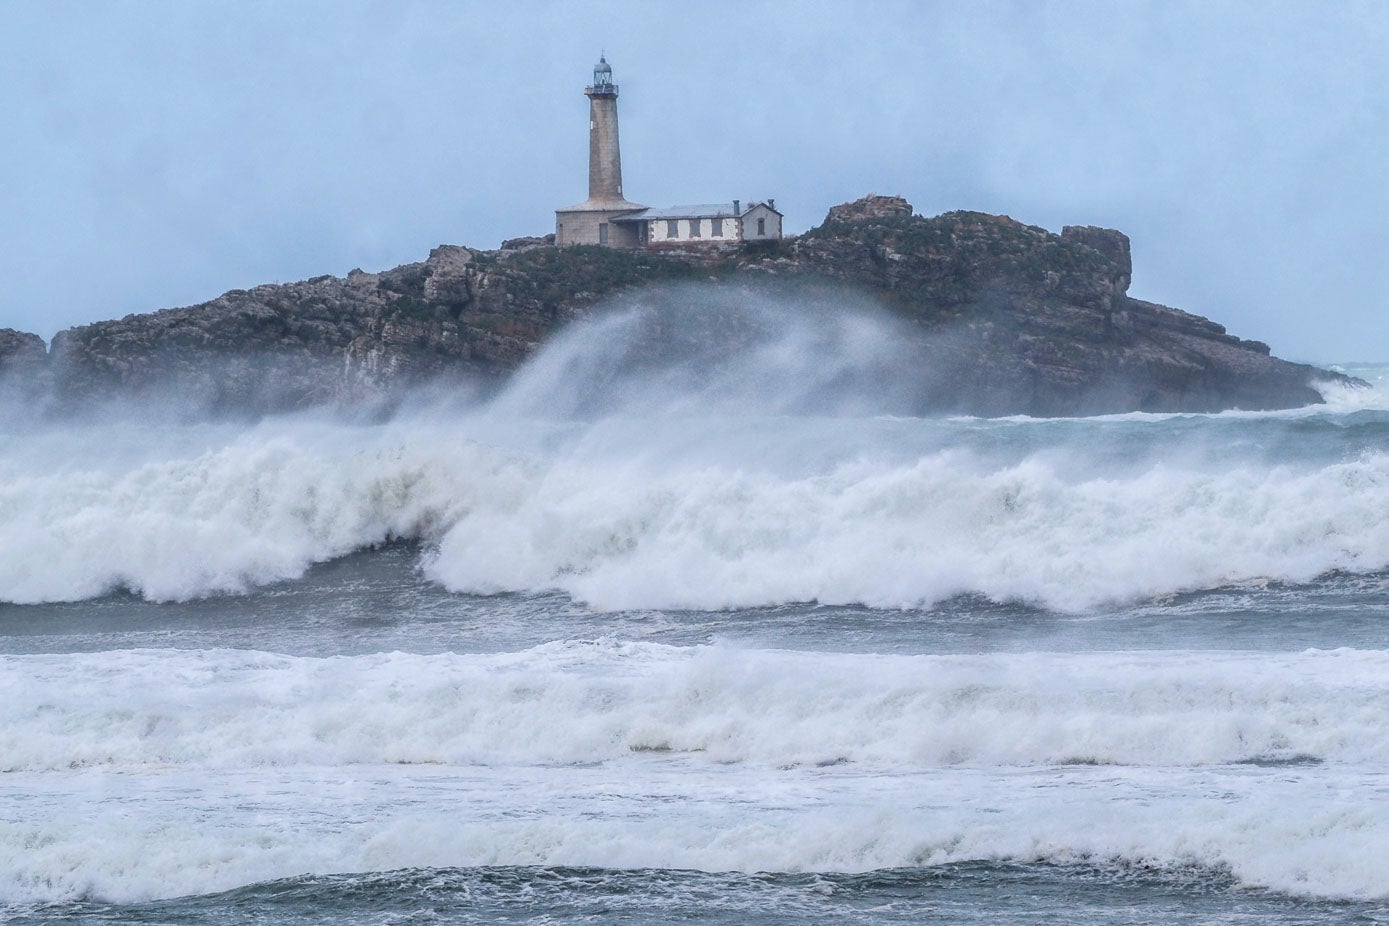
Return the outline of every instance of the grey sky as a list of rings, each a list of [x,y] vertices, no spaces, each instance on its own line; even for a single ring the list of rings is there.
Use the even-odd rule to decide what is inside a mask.
[[[0,231],[0,324],[50,335],[68,325],[206,300],[232,288],[421,260],[439,242],[494,248],[503,238],[553,231],[553,211],[586,195],[587,105],[581,91],[604,49],[619,82],[625,192],[648,206],[775,196],[792,232],[818,224],[829,205],[872,192],[904,194],[925,215],[962,208],[1001,213],[1057,231],[1064,224],[1108,224],[1134,238],[1134,295],[1215,317],[1238,335],[1267,339],[1281,356],[1312,360],[1389,359],[1389,327],[1383,320],[1389,277],[1389,3],[1177,2],[583,3],[9,2],[0,50]]]

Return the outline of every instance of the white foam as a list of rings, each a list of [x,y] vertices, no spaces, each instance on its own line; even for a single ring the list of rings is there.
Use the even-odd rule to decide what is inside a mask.
[[[1325,407],[1311,406],[1308,411],[1324,410],[1334,413],[1346,413],[1389,409],[1389,377],[1383,367],[1368,366],[1345,371],[1362,379],[1369,386],[1350,385],[1329,381],[1315,382],[1314,386],[1323,396]]]
[[[1263,761],[1375,762],[1389,760],[1389,704],[1382,691],[1389,653],[1351,651],[1292,654],[1005,654],[985,656],[897,656],[841,655],[641,644],[549,644],[517,654],[305,658],[231,651],[149,651],[0,658],[0,770],[15,771],[92,767],[339,765],[386,763],[477,765],[595,763],[646,752],[686,755],[698,762],[782,766],[848,762],[882,769],[1087,763],[1164,766]]]
[[[805,600],[898,608],[931,603],[963,592],[1036,602],[1058,609],[1083,610],[1109,602],[1259,579],[1305,582],[1331,570],[1372,571],[1389,566],[1389,455],[1377,454],[1311,471],[1240,466],[1217,472],[1155,466],[1136,476],[1071,482],[1058,461],[1038,458],[996,471],[979,472],[964,455],[945,452],[905,465],[846,464],[825,475],[788,479],[724,468],[651,474],[625,468],[551,467],[524,492],[493,496],[445,532],[426,572],[452,590],[480,592],[557,587],[598,608],[729,608]]]
[[[871,451],[871,458],[813,464],[807,471],[696,460],[683,464],[653,449],[620,462],[592,444],[549,456],[492,447],[417,425],[409,429],[337,429],[331,441],[253,432],[208,454],[143,464],[124,472],[11,473],[0,485],[0,599],[15,602],[83,599],[123,586],[156,600],[186,599],[299,576],[309,565],[399,536],[429,543],[426,574],[457,592],[560,589],[597,608],[727,608],[810,600],[905,608],[968,592],[1076,611],[1156,595],[1255,580],[1306,581],[1332,570],[1368,572],[1389,567],[1389,454],[1375,453],[1325,465],[1278,466],[1251,460],[1181,465],[1157,463],[1110,473],[1055,449],[1000,466],[951,449],[899,460],[896,451]],[[870,442],[885,440],[883,427],[861,430]],[[637,421],[624,429],[633,440],[643,430]],[[782,422],[793,445],[798,424]]]
[[[509,865],[569,866],[722,871],[862,871],[978,860],[1111,863],[1154,869],[1201,867],[1228,871],[1243,885],[1314,897],[1374,898],[1389,895],[1382,859],[1389,850],[1389,782],[1380,767],[1297,770],[1271,775],[1240,769],[927,770],[887,777],[845,769],[763,769],[709,765],[698,770],[666,760],[634,758],[611,767],[459,769],[370,765],[354,773],[310,768],[188,772],[177,770],[134,776],[79,770],[21,779],[23,801],[0,791],[0,905],[86,898],[122,902],[210,892],[299,874]]]
[[[640,311],[573,328],[557,340],[490,405],[465,411],[417,410],[381,425],[355,425],[304,416],[270,419],[254,426],[118,424],[99,429],[43,429],[0,438],[0,601],[82,600],[124,587],[157,601],[233,592],[300,575],[311,565],[396,537],[424,542],[426,575],[457,592],[560,589],[594,608],[735,608],[799,601],[912,608],[965,592],[1076,611],[1181,591],[1261,580],[1303,582],[1333,570],[1371,572],[1389,568],[1389,457],[1371,432],[1342,447],[1338,428],[1292,433],[1302,417],[1368,413],[1324,408],[1253,423],[1241,417],[1048,422],[882,418],[872,400],[917,374],[902,369],[891,326],[851,314],[814,324],[784,311],[761,341],[728,357],[711,350],[649,370]],[[1267,448],[1326,440],[1287,464]],[[1123,448],[1128,433],[1148,449],[1134,456]]]
[[[428,537],[434,523],[454,523],[469,506],[475,473],[484,477],[493,457],[472,445],[440,447],[426,442],[353,451],[350,431],[336,435],[347,446],[327,448],[291,438],[255,433],[220,449],[193,457],[141,463],[130,470],[11,474],[0,487],[0,597],[19,602],[84,599],[124,586],[155,600],[177,600],[220,592],[243,591],[251,586],[300,575],[308,565],[397,537]],[[481,486],[494,491],[501,479]]]

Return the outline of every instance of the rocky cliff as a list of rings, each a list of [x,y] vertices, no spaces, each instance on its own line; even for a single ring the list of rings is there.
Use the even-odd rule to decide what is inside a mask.
[[[0,331],[0,375],[30,372],[46,363],[46,346],[43,340],[37,335],[3,327]]]
[[[49,367],[45,342],[37,335],[6,328],[0,330],[0,413],[6,408],[30,408],[49,393]]]
[[[1113,412],[1292,407],[1321,401],[1316,383],[1345,377],[1270,357],[1266,344],[1238,339],[1207,319],[1127,296],[1131,267],[1128,238],[1115,230],[1069,226],[1059,235],[1000,216],[958,211],[926,219],[901,198],[875,196],[833,208],[822,225],[795,239],[704,251],[654,253],[585,247],[555,248],[550,239],[516,239],[495,252],[441,245],[425,261],[388,270],[232,291],[201,305],[132,316],[60,332],[45,357],[35,336],[0,331],[0,367],[34,380],[49,377],[54,407],[70,409],[111,396],[138,397],[169,390],[212,409],[261,411],[393,395],[415,384],[461,378],[495,384],[525,360],[559,327],[592,313],[616,295],[646,292],[651,299],[691,299],[692,288],[655,286],[684,280],[755,299],[760,292],[840,291],[870,297],[903,320],[920,361],[919,412],[1056,415]]]

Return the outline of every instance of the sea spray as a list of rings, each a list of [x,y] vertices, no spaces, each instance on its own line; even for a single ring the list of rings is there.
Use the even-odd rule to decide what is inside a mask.
[[[662,390],[660,365],[574,405],[560,394],[593,351],[625,350],[620,325],[557,366],[523,402],[412,401],[389,418],[348,420],[325,414],[171,425],[148,420],[0,433],[0,574],[4,596],[91,598],[66,604],[0,607],[0,919],[321,922],[464,912],[476,920],[613,915],[615,895],[648,920],[657,896],[672,919],[705,917],[714,891],[729,922],[948,920],[951,890],[982,920],[1372,922],[1389,911],[1386,651],[1385,495],[1389,415],[1362,395],[1287,413],[1051,419],[921,419],[882,413],[838,376],[802,395],[849,397],[818,410],[776,383],[721,378],[721,357]],[[739,603],[771,603],[753,610],[597,610],[653,602]],[[814,606],[805,599],[868,601],[888,608]],[[100,594],[117,585],[179,604]],[[895,609],[965,592],[934,609]],[[983,599],[1038,601],[1053,611]]]
[[[474,593],[559,590],[594,608],[734,608],[802,601],[914,608],[966,593],[1072,611],[1245,581],[1304,582],[1332,571],[1372,572],[1389,567],[1389,421],[1375,390],[1357,390],[1328,409],[1210,416],[1117,416],[1100,420],[922,419],[894,415],[927,373],[904,366],[901,326],[870,306],[806,307],[725,300],[676,318],[640,303],[567,330],[492,399],[407,403],[394,418],[366,422],[317,413],[238,423],[52,425],[0,437],[0,602],[82,600],[125,589],[160,602],[239,592],[300,576],[308,566],[399,538],[422,544],[425,573],[450,590]]]

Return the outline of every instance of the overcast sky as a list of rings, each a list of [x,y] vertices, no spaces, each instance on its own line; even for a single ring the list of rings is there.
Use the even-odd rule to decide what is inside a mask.
[[[1058,232],[1065,223],[1116,226],[1134,239],[1134,295],[1206,315],[1294,360],[1389,360],[1389,4],[1381,2],[801,2],[244,2],[7,2],[0,40],[0,324],[49,335],[70,325],[207,300],[228,289],[419,261],[440,242],[495,248],[504,238],[553,231],[553,210],[586,197],[587,102],[581,92],[603,50],[619,82],[625,194],[648,205],[775,197],[793,233],[819,223],[830,205],[873,192],[905,195],[923,215],[963,208],[1003,214]]]

